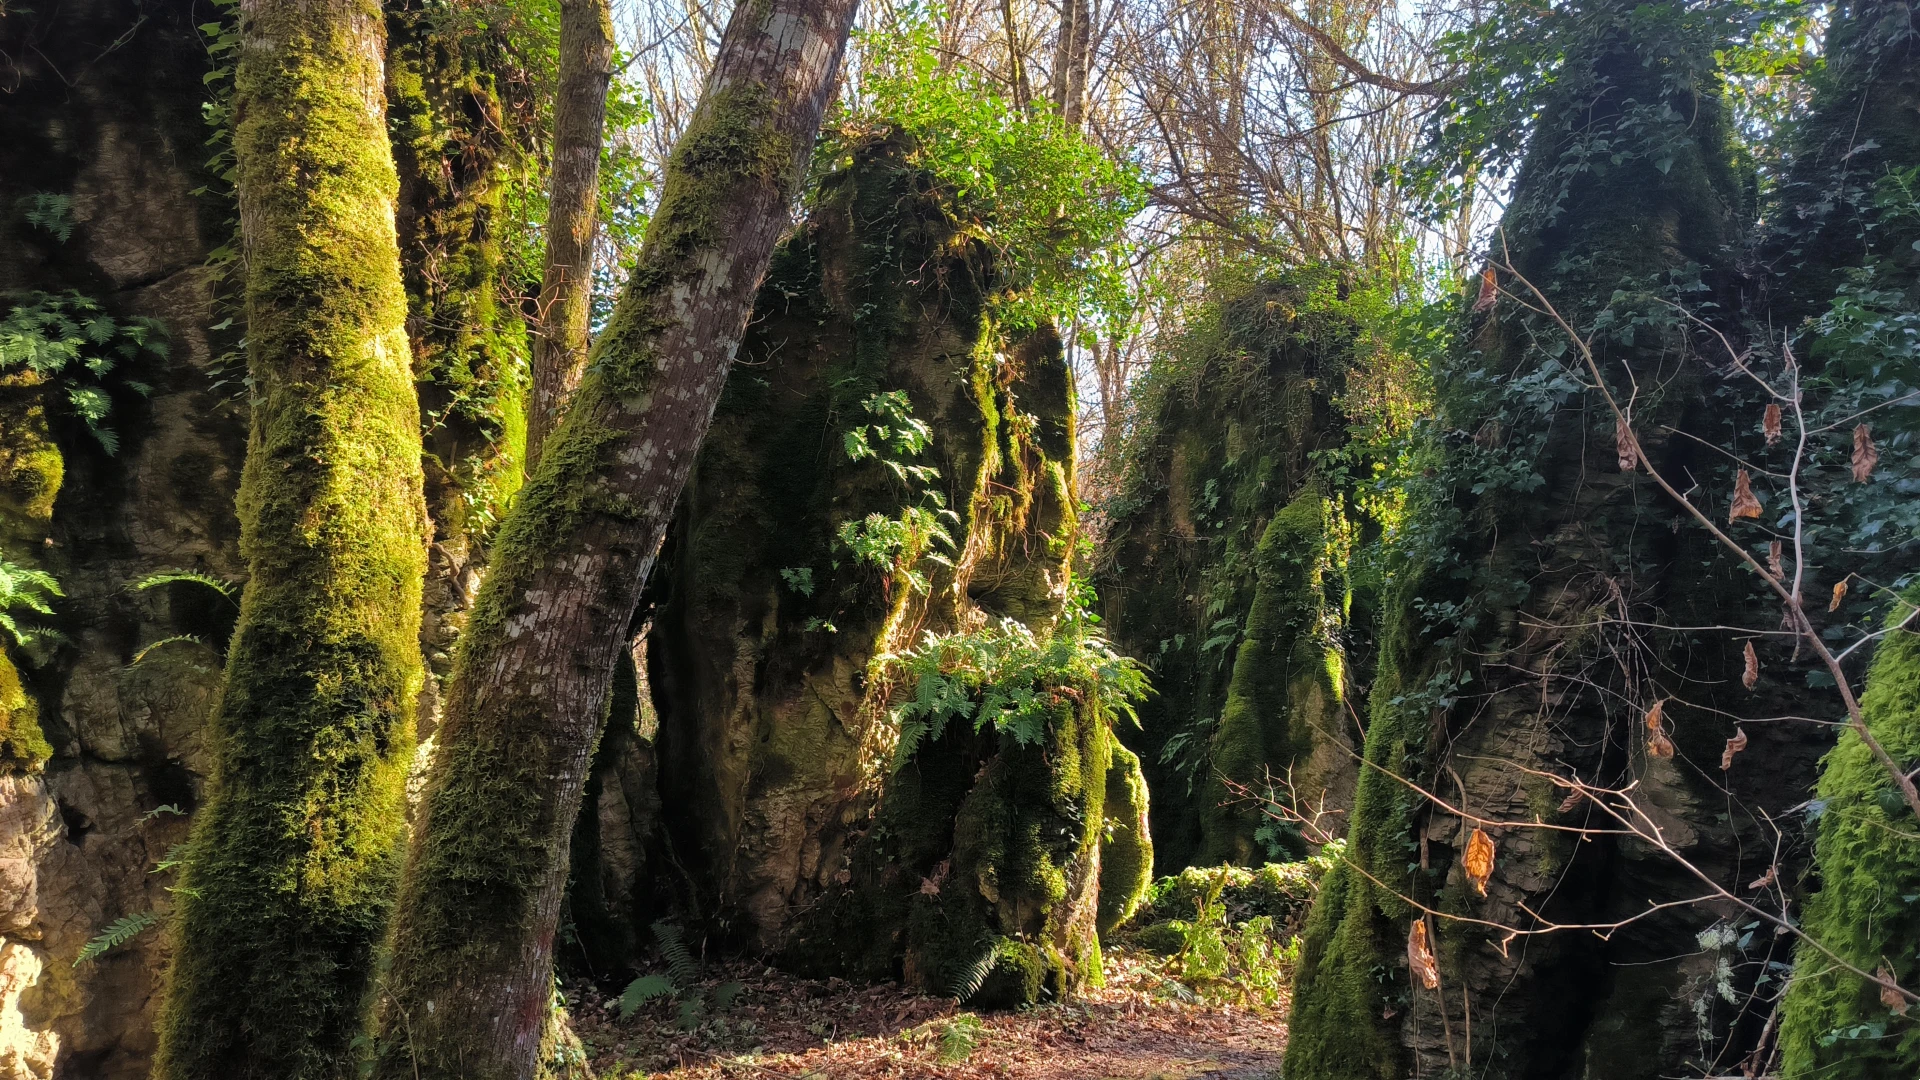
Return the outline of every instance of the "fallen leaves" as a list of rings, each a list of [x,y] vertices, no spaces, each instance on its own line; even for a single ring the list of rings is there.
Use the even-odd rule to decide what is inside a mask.
[[[1729,525],[1743,518],[1758,519],[1762,513],[1762,505],[1752,491],[1750,472],[1744,468],[1737,471],[1735,489],[1729,513]]]
[[[1477,827],[1471,832],[1464,856],[1463,867],[1471,883],[1480,896],[1487,897],[1487,883],[1495,866],[1496,844],[1482,828]]]
[[[1734,757],[1748,746],[1748,737],[1742,728],[1736,727],[1735,736],[1726,740],[1721,765],[1723,771],[1730,770]]]
[[[1782,429],[1782,412],[1779,404],[1768,404],[1765,409],[1762,427],[1766,445],[1770,447],[1780,438]]]
[[[1407,952],[1410,968],[1423,987],[1429,990],[1438,990],[1440,985],[1440,976],[1437,960],[1431,949],[1426,921],[1422,918],[1412,922],[1407,945]]]
[[[1870,426],[1866,424],[1860,424],[1853,430],[1853,447],[1851,461],[1853,479],[1857,483],[1867,483],[1879,459],[1878,451],[1871,437]]]
[[[1750,691],[1756,686],[1760,673],[1760,669],[1756,651],[1752,641],[1747,641],[1744,646],[1744,664],[1741,682],[1744,688]]]

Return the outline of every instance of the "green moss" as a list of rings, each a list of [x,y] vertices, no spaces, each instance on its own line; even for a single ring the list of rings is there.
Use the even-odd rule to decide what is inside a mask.
[[[1856,734],[1848,729],[1825,760],[1817,795],[1824,804],[1815,851],[1821,889],[1806,902],[1804,932],[1854,965],[1869,972],[1884,969],[1905,988],[1920,985],[1920,902],[1913,898],[1920,875],[1920,845],[1911,838],[1917,823],[1897,794],[1886,771]],[[1879,988],[1839,967],[1804,943],[1797,950],[1794,976],[1781,1011],[1782,1077],[1858,1080],[1920,1073],[1920,1020],[1890,1011],[1879,999]],[[1889,634],[1877,647],[1861,703],[1869,729],[1897,762],[1920,760],[1920,633],[1911,627]],[[1897,620],[1920,601],[1920,588],[1909,588],[1892,617]]]
[[[251,9],[237,76],[235,144],[248,245],[246,297],[256,405],[238,506],[250,573],[228,657],[225,689],[208,729],[214,768],[195,826],[177,910],[155,1076],[173,1080],[242,1076],[355,1078],[358,1038],[399,866],[404,776],[411,757],[413,710],[421,679],[417,634],[427,528],[422,493],[419,422],[404,328],[406,310],[391,219],[396,181],[384,130],[361,92],[378,81],[380,63],[365,50],[365,27],[379,24],[377,4],[317,8],[268,4]]]
[[[1328,657],[1338,652],[1327,631],[1338,617],[1330,611],[1323,578],[1326,547],[1326,499],[1311,486],[1271,518],[1256,547],[1253,559],[1257,581],[1219,724],[1213,733],[1199,860],[1204,864],[1255,864],[1265,855],[1255,833],[1267,821],[1263,805],[1239,795],[1235,789],[1261,794],[1290,776],[1298,791],[1309,800],[1328,791],[1333,777],[1320,775],[1312,758],[1316,745],[1335,744],[1345,730],[1338,687]],[[1331,748],[1346,766],[1346,756],[1337,745]]]
[[[1148,789],[1139,759],[1115,738],[1110,737],[1111,766],[1106,774],[1105,829],[1100,851],[1101,864],[1098,928],[1102,938],[1131,917],[1145,897],[1152,880],[1153,849],[1148,824]]]
[[[0,651],[0,769],[11,771],[37,771],[52,755],[52,749],[41,730],[37,705],[22,685],[19,673],[11,657]]]

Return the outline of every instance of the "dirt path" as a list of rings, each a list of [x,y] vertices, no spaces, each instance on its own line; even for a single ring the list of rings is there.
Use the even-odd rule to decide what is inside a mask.
[[[700,986],[707,1003],[682,1018],[683,1002],[657,1001],[621,1021],[616,1003],[590,990],[572,992],[572,1011],[599,1080],[714,1080],[721,1077],[783,1077],[810,1080],[986,1080],[1264,1080],[1277,1072],[1285,1044],[1284,1008],[1268,1010],[1197,1001],[1163,976],[1155,958],[1122,953],[1108,957],[1107,984],[1070,1002],[1014,1013],[964,1014],[951,999],[916,996],[894,987],[800,980],[758,967],[725,969]],[[724,1010],[712,1002],[730,996]]]

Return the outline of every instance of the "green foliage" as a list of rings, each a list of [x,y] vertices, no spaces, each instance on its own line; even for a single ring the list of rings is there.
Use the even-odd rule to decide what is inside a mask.
[[[681,1028],[690,1030],[701,1025],[709,1014],[726,1011],[745,988],[740,982],[722,983],[708,991],[698,986],[701,973],[700,964],[691,951],[681,926],[664,921],[655,921],[651,928],[667,969],[666,973],[651,973],[636,978],[626,987],[618,1001],[620,1015],[625,1019],[650,1002],[676,998],[680,1000],[678,1017]]]
[[[903,766],[923,742],[939,740],[951,720],[969,723],[977,732],[992,727],[1022,745],[1036,745],[1046,737],[1049,722],[1062,702],[1069,699],[1100,717],[1137,719],[1134,705],[1151,691],[1143,666],[1119,653],[1097,633],[1083,611],[1063,618],[1052,633],[1041,635],[1017,620],[1005,617],[978,630],[945,634],[928,633],[919,645],[903,654],[883,658],[900,684],[912,686],[912,696],[894,707],[891,714],[901,733],[894,766]]]
[[[159,917],[155,912],[147,911],[126,916],[113,922],[100,933],[86,943],[78,953],[73,966],[78,967],[124,945],[159,922]]]
[[[132,586],[137,592],[176,583],[185,583],[199,585],[212,590],[223,597],[232,598],[238,588],[235,583],[202,572],[183,570],[168,570],[154,573],[143,578]]]
[[[110,455],[118,450],[118,435],[104,424],[112,409],[112,392],[117,389],[148,396],[152,387],[117,370],[146,356],[165,360],[170,348],[163,323],[147,317],[114,318],[97,302],[71,290],[63,293],[15,292],[0,296],[6,307],[0,318],[0,372],[23,369],[52,382],[63,390],[71,411]]]
[[[886,468],[897,483],[911,493],[918,487],[918,502],[891,516],[877,512],[840,524],[835,536],[857,564],[873,566],[884,573],[883,585],[890,599],[894,580],[904,581],[913,591],[925,594],[931,583],[921,565],[923,561],[952,565],[944,551],[952,551],[956,545],[950,528],[960,527],[959,517],[947,508],[944,494],[930,485],[940,477],[936,469],[904,460],[922,454],[931,443],[931,427],[911,414],[911,404],[905,391],[895,390],[871,394],[860,403],[871,421],[843,432],[842,447],[849,461],[873,460]]]
[[[1163,879],[1154,886],[1148,911],[1161,917],[1135,934],[1142,945],[1170,957],[1170,967],[1184,987],[1207,999],[1271,1008],[1279,1002],[1298,954],[1297,914],[1310,899],[1316,875],[1297,864],[1270,865],[1261,872],[1276,879],[1301,879],[1307,897],[1292,900],[1283,917],[1265,913],[1247,914],[1243,906],[1230,904],[1229,889],[1245,891],[1250,872],[1236,867],[1189,868],[1176,877]],[[1183,907],[1185,918],[1162,915]]]
[[[998,320],[1018,329],[1072,315],[1122,324],[1131,312],[1123,271],[1127,252],[1117,237],[1122,225],[1145,204],[1145,188],[1135,167],[1111,159],[1047,108],[1024,112],[1001,94],[998,82],[968,65],[943,62],[934,10],[914,7],[897,12],[887,29],[858,35],[855,108],[842,122],[841,140],[863,128],[893,127],[916,139],[909,161],[926,172],[965,234],[985,242],[996,254],[1002,288],[993,303]],[[846,153],[846,142],[829,139],[820,150],[829,162]]]
[[[58,635],[52,631],[23,626],[12,613],[21,609],[43,615],[52,615],[51,600],[64,595],[56,579],[47,572],[18,565],[0,556],[0,627],[16,644],[24,646],[46,637]]]
[[[72,216],[72,196],[43,192],[17,199],[16,206],[29,226],[48,232],[59,242],[64,244],[70,239],[75,225]]]

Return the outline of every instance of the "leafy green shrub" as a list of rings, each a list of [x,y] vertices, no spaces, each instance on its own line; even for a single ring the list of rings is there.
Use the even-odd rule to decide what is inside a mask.
[[[18,565],[0,556],[0,628],[18,645],[28,645],[55,632],[21,625],[12,613],[20,609],[44,615],[52,614],[51,600],[64,595],[55,578],[44,571]]]
[[[1151,690],[1144,669],[1094,632],[1085,611],[1071,610],[1051,634],[1041,635],[1016,619],[1004,618],[975,631],[926,635],[919,646],[906,653],[885,658],[901,682],[914,688],[911,696],[891,711],[901,733],[895,763],[903,765],[923,742],[937,741],[953,719],[971,723],[977,732],[991,726],[1024,746],[1042,742],[1051,713],[1066,698],[1092,708],[1097,716],[1135,718],[1134,704]]]
[[[1115,242],[1122,225],[1145,204],[1146,189],[1135,167],[1115,161],[1044,106],[1028,110],[1004,98],[994,80],[964,64],[946,64],[930,10],[897,13],[891,26],[857,37],[856,107],[841,124],[841,138],[824,140],[821,154],[837,159],[865,129],[892,127],[916,139],[911,163],[924,170],[966,233],[1002,255],[998,269],[1006,286],[995,302],[996,315],[1011,326],[1029,326],[1068,314],[1123,320],[1128,308],[1124,246]]]

